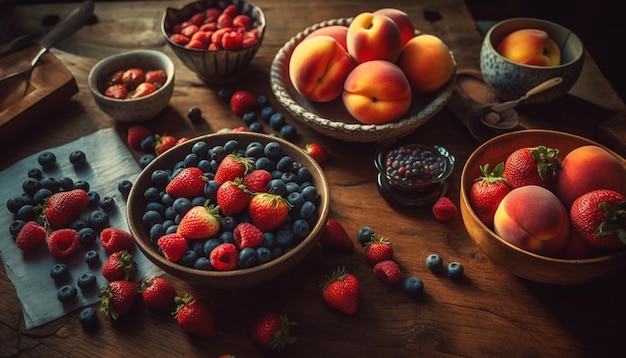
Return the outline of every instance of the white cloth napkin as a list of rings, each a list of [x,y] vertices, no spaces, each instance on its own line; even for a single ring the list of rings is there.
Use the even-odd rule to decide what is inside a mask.
[[[36,252],[25,254],[17,247],[9,231],[9,226],[14,220],[13,214],[8,210],[6,203],[9,198],[22,194],[22,182],[27,179],[28,170],[37,167],[41,168],[37,161],[38,152],[16,163],[0,173],[0,197],[2,205],[0,209],[0,234],[0,256],[20,301],[27,329],[43,325],[79,308],[98,302],[97,292],[108,283],[101,273],[101,268],[108,256],[97,240],[92,246],[85,248],[80,246],[76,253],[67,259],[57,259],[51,255],[46,245],[42,245]],[[58,165],[56,169],[44,171],[44,177],[53,177],[59,179],[64,176],[77,180],[86,180],[90,185],[90,189],[98,192],[101,198],[107,196],[113,197],[116,204],[116,210],[110,214],[110,225],[128,230],[126,219],[126,201],[117,188],[119,182],[126,179],[134,181],[141,170],[124,143],[113,129],[108,128],[59,147],[48,149],[56,155]],[[77,299],[69,304],[63,304],[57,298],[57,290],[63,284],[57,284],[50,276],[50,269],[58,262],[66,263],[70,270],[70,279],[64,283],[74,285],[78,291]],[[139,249],[135,248],[133,254],[138,266],[138,271],[135,280],[161,275],[163,272],[146,258]],[[80,275],[87,272],[95,273],[97,280],[97,288],[84,292],[77,286],[77,280]],[[76,170],[68,159],[73,150],[81,150],[86,153],[89,166],[81,170]],[[101,264],[92,268],[85,263],[84,254],[91,249],[99,251]]]

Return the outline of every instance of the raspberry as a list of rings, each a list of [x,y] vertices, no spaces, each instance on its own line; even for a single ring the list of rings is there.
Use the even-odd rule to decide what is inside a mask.
[[[458,215],[458,209],[456,205],[447,197],[441,196],[433,206],[432,211],[435,217],[439,221],[447,221],[452,219]]]
[[[77,249],[79,245],[80,241],[80,237],[77,231],[73,229],[59,229],[52,232],[49,237],[48,244],[50,252],[56,257],[61,258],[66,258],[72,255]]]
[[[109,253],[118,251],[127,250],[134,248],[134,241],[132,235],[128,232],[119,228],[115,227],[107,227],[100,232],[101,243],[102,247]]]
[[[262,169],[258,169],[252,171],[245,176],[243,180],[243,184],[251,191],[256,193],[267,192],[268,185],[272,178],[271,174],[267,171]]]
[[[401,273],[399,267],[396,262],[390,260],[386,260],[378,263],[374,266],[373,271],[375,276],[387,284],[393,285],[398,284],[401,280]]]
[[[34,221],[28,221],[20,230],[17,236],[16,241],[16,246],[24,252],[30,252],[35,250],[45,242],[47,235],[45,228],[36,222]]]
[[[157,244],[162,251],[165,258],[170,261],[175,262],[179,260],[187,249],[187,243],[184,237],[180,235],[175,233],[171,233],[163,236],[158,239]]]
[[[243,249],[249,247],[255,248],[259,246],[263,243],[263,232],[256,227],[252,224],[248,223],[241,223],[235,228],[233,232],[235,243],[239,249]]]
[[[236,268],[238,263],[238,253],[237,249],[235,245],[230,243],[222,243],[216,247],[211,251],[209,259],[211,264],[215,269],[219,271],[232,270]]]

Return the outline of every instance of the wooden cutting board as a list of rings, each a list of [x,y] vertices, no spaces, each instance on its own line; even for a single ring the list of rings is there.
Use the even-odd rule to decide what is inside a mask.
[[[74,77],[67,67],[51,52],[46,52],[38,62],[32,73],[29,90],[23,99],[10,105],[6,108],[0,108],[0,142],[15,135],[40,120],[63,104],[79,91]],[[40,48],[37,44],[6,55],[0,58],[0,77],[27,67]],[[0,91],[6,90],[0,87]]]

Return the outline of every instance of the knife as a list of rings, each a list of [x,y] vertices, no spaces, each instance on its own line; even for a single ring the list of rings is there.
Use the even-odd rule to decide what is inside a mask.
[[[0,57],[6,54],[8,54],[23,48],[33,43],[37,35],[31,33],[27,33],[17,37],[10,41],[0,46]]]

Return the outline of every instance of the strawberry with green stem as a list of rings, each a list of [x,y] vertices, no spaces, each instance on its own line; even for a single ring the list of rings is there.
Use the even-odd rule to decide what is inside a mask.
[[[194,206],[184,214],[177,228],[176,233],[187,239],[206,239],[217,234],[220,230],[222,218],[219,213],[220,207],[210,204],[207,199],[204,206]]]
[[[353,315],[358,311],[360,296],[360,282],[356,276],[346,271],[345,267],[339,267],[330,275],[326,276],[326,280],[322,285],[322,296],[325,303],[330,307],[338,311],[348,315]]]
[[[190,334],[197,335],[208,338],[214,338],[217,333],[212,310],[208,303],[200,297],[188,293],[183,297],[176,297],[175,302],[177,306],[175,311],[174,316],[179,326],[186,332]]]
[[[292,328],[297,325],[297,323],[289,320],[286,314],[271,313],[267,313],[256,319],[251,326],[250,333],[253,341],[261,347],[265,349],[279,352],[285,350],[287,346],[295,343],[296,339],[297,338],[291,335]]]
[[[248,210],[252,224],[264,232],[270,231],[275,229],[282,225],[287,219],[292,206],[286,199],[279,195],[268,193],[261,193],[253,196],[248,205]]]
[[[470,189],[469,198],[471,207],[482,222],[489,227],[493,227],[493,220],[497,207],[502,200],[512,189],[503,175],[504,169],[504,162],[500,162],[490,173],[488,163],[480,167],[482,175],[474,181]]]

